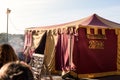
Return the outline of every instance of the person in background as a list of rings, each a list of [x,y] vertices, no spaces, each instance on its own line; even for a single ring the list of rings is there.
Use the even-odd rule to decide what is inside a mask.
[[[25,57],[26,58],[24,54],[25,53],[21,51],[16,53],[20,61],[25,61]]]
[[[10,44],[4,43],[6,44],[1,44],[0,47],[0,68],[5,64],[12,61],[16,61],[19,60],[16,54],[15,53],[14,49],[13,48]]]
[[[7,63],[1,67],[0,72],[0,80],[34,80],[33,74],[29,65],[22,61],[13,61],[8,63]]]

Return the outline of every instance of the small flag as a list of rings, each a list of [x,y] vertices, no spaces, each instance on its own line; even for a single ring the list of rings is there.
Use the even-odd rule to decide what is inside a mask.
[[[11,11],[8,7],[7,9],[7,12],[5,13],[9,14]]]

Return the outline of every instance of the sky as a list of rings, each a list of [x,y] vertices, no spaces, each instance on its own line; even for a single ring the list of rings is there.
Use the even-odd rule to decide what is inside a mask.
[[[95,13],[104,18],[110,20],[114,22],[120,23],[120,0],[0,0],[0,33],[6,33],[7,29],[7,16],[6,11],[8,7],[11,11],[8,18],[8,33],[13,34],[24,34],[25,29],[30,27],[34,27],[47,26],[52,25],[65,23],[73,21],[78,20],[91,15]]]

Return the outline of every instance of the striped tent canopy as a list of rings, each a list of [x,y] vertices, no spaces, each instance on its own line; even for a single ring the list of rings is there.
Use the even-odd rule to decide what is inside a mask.
[[[82,19],[70,22],[56,25],[45,26],[31,27],[24,29],[29,31],[33,31],[36,30],[34,31],[47,30],[52,30],[60,28],[75,27],[80,27],[78,26],[87,27],[89,26],[90,27],[105,28],[120,28],[120,24],[106,19],[97,15],[98,14],[94,14],[92,15],[91,15]]]

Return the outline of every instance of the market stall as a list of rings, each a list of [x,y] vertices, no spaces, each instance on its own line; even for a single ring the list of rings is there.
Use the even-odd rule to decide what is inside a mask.
[[[34,53],[44,54],[45,56],[45,63],[50,71],[53,72],[58,72],[60,71],[62,75],[69,73],[71,75],[75,77],[84,78],[90,78],[106,76],[111,75],[120,75],[120,28],[120,24],[119,24],[103,18],[95,14],[94,14],[90,16],[79,20],[67,23],[57,25],[47,26],[34,27],[26,28],[25,31],[25,40],[24,51],[25,53],[28,52],[30,57]]]

